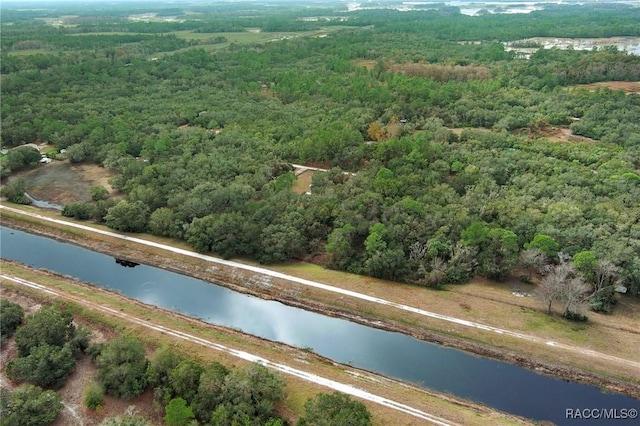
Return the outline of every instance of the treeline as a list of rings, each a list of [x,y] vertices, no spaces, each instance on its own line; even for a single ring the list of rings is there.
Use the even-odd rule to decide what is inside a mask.
[[[186,358],[166,347],[155,350],[151,358],[147,359],[145,349],[138,339],[130,336],[122,336],[105,343],[89,344],[90,332],[87,328],[75,325],[71,313],[53,306],[45,307],[25,318],[23,307],[0,298],[0,328],[3,344],[14,335],[18,356],[7,364],[6,374],[12,381],[25,383],[11,391],[3,387],[0,402],[0,426],[37,426],[53,423],[63,409],[63,403],[57,390],[64,386],[78,359],[83,356],[91,356],[97,369],[95,380],[85,385],[84,404],[90,411],[103,408],[105,394],[123,399],[131,399],[150,389],[153,394],[154,411],[170,426],[203,425],[228,425],[233,424],[279,426],[287,422],[277,414],[276,406],[282,404],[285,395],[284,382],[279,375],[258,364],[253,364],[232,370],[216,362],[204,365]],[[298,421],[298,425],[317,424],[340,424],[342,418],[356,426],[369,426],[372,418],[365,405],[346,395],[335,393],[317,395],[306,402],[305,412]],[[105,419],[100,425],[124,424],[149,425],[148,420],[130,413],[122,417]]]
[[[629,36],[639,36],[640,30],[636,24],[640,16],[640,11],[630,6],[619,4],[590,4],[586,5],[545,5],[544,9],[525,14],[487,14],[480,16],[469,16],[460,14],[459,8],[442,7],[438,10],[417,11],[413,12],[380,10],[362,10],[353,15],[357,17],[351,23],[374,25],[384,31],[392,31],[398,34],[407,33],[426,33],[435,38],[443,40],[497,40],[504,41],[535,37],[570,37],[575,38]]]

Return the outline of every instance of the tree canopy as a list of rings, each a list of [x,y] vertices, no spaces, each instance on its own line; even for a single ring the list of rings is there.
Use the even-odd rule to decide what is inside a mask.
[[[332,268],[388,279],[432,286],[465,282],[475,274],[501,280],[513,272],[523,250],[538,249],[554,263],[559,252],[571,256],[587,251],[615,266],[616,274],[631,294],[640,294],[640,237],[636,206],[640,203],[640,95],[616,90],[616,83],[640,81],[640,57],[611,46],[588,49],[542,48],[532,37],[591,37],[638,36],[638,9],[625,5],[550,5],[526,15],[486,14],[471,17],[445,5],[407,11],[313,9],[313,16],[305,7],[259,7],[248,16],[241,5],[202,7],[200,21],[132,23],[101,11],[71,19],[69,26],[30,25],[33,15],[11,11],[12,25],[2,24],[2,140],[13,160],[28,150],[17,147],[27,142],[47,141],[74,162],[91,162],[112,170],[115,198],[104,200],[104,191],[94,188],[92,207],[71,203],[64,214],[96,220],[123,232],[147,232],[186,240],[194,249],[227,257],[250,256],[263,263],[312,258]],[[297,162],[328,169],[314,172],[311,186],[301,190]],[[269,29],[286,29],[297,36],[266,44]],[[248,28],[261,28],[250,41],[225,42]],[[3,191],[19,202],[25,189],[15,180]],[[511,47],[534,46],[530,57],[513,51]],[[188,17],[191,5],[179,7]]]

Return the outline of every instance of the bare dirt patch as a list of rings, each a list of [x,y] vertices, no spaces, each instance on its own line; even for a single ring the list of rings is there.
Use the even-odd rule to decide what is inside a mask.
[[[93,164],[73,164],[65,162],[54,162],[17,175],[25,179],[27,192],[36,198],[56,204],[63,205],[76,201],[82,201],[87,202],[91,201],[90,188],[94,185],[103,185],[111,194],[113,190],[109,183],[109,179],[115,175],[114,171]]]
[[[315,172],[312,170],[305,170],[300,173],[296,173],[296,180],[292,187],[292,191],[298,194],[303,194],[311,191],[311,184],[313,176]]]
[[[561,128],[551,127],[540,132],[541,136],[553,141],[564,142],[598,142],[597,140],[582,136],[573,134],[572,130],[567,128]]]
[[[608,88],[612,90],[621,90],[628,94],[633,93],[640,93],[640,82],[609,81],[607,82],[601,82],[589,84],[584,84],[576,85],[573,87],[585,88],[588,90],[593,92],[601,88]]]

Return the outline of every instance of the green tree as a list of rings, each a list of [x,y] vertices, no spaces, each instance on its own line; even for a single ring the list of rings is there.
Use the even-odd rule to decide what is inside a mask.
[[[377,223],[369,228],[369,235],[364,243],[367,253],[371,256],[383,250],[388,246],[384,239],[387,233],[387,228],[381,223]]]
[[[501,228],[494,228],[489,231],[488,235],[488,239],[485,245],[478,254],[477,258],[479,266],[478,270],[483,275],[487,277],[500,280],[504,278],[511,270],[518,260],[519,249],[516,235],[512,232]]]
[[[6,161],[6,166],[13,171],[17,171],[28,166],[36,166],[41,158],[41,154],[37,149],[30,146],[22,146],[10,150],[7,154]]]
[[[543,253],[550,259],[555,259],[558,253],[560,246],[553,238],[547,235],[543,234],[536,234],[531,242],[524,245],[524,249],[538,249]]]
[[[66,380],[75,367],[75,360],[69,346],[60,347],[51,345],[45,343],[31,348],[29,355],[25,357],[20,357],[12,361],[7,364],[7,376],[13,380],[23,382],[28,382],[37,386],[59,388],[65,384]]]
[[[24,310],[20,305],[4,299],[0,299],[0,343],[3,343],[5,340],[13,335],[18,327],[24,321]]]
[[[277,262],[282,262],[291,259],[300,258],[305,251],[306,240],[300,231],[294,226],[287,224],[276,224],[265,227],[260,237],[260,244],[257,255],[259,262],[267,264]]]
[[[298,426],[341,426],[345,425],[354,426],[368,426],[372,425],[371,416],[367,408],[363,403],[354,400],[348,395],[338,392],[331,394],[319,394],[314,397],[307,400],[305,404],[305,413],[298,421]]]
[[[122,336],[111,341],[104,346],[96,361],[98,367],[97,378],[102,384],[107,394],[126,399],[130,399],[142,393],[146,387],[146,382],[145,373],[147,369],[147,361],[145,357],[145,350],[141,343],[133,337],[127,336]]]
[[[484,223],[478,222],[474,222],[461,233],[461,239],[465,244],[473,246],[480,247],[487,241],[489,233],[489,229]]]
[[[60,396],[57,392],[49,390],[46,391],[34,385],[26,384],[19,387],[12,391],[9,391],[4,387],[0,389],[0,426],[38,426],[50,424],[56,419],[63,408]]]
[[[231,418],[240,419],[244,418],[255,419],[263,423],[274,415],[274,404],[281,401],[284,395],[282,378],[277,374],[272,372],[260,364],[252,364],[244,368],[236,369],[226,376],[223,394],[223,404],[228,404],[231,412]]]
[[[379,278],[391,280],[397,280],[401,279],[407,274],[409,266],[409,262],[402,249],[396,248],[392,249],[388,249],[378,250],[367,259],[364,266],[367,274]]]
[[[104,219],[107,226],[116,230],[126,232],[144,232],[147,228],[149,213],[149,207],[141,201],[136,201],[132,203],[123,200],[114,206],[108,209]]]
[[[155,210],[151,215],[149,219],[149,230],[155,235],[172,237],[177,238],[182,237],[182,229],[179,221],[172,209],[166,207],[162,207]]]
[[[357,231],[355,227],[349,223],[333,230],[328,237],[328,241],[326,249],[332,256],[330,264],[341,269],[345,269],[357,252],[352,246],[352,242],[356,237]]]
[[[189,424],[189,422],[195,418],[193,411],[187,404],[185,400],[181,398],[174,398],[169,402],[165,408],[165,412],[164,421],[170,426],[185,426]]]
[[[173,369],[169,372],[169,382],[174,396],[182,398],[190,404],[198,390],[200,377],[204,369],[199,363],[189,360],[183,360]]]
[[[225,380],[230,371],[220,363],[214,362],[207,366],[200,376],[198,390],[191,405],[193,409],[197,419],[203,423],[207,423],[211,420],[211,416],[215,409],[223,400],[223,392]]]
[[[217,253],[226,258],[238,255],[247,254],[250,252],[250,242],[251,234],[248,227],[246,218],[239,212],[231,212],[214,215],[210,215],[200,218],[195,218],[187,228],[185,235],[187,240],[193,248],[201,252],[207,252],[212,251]]]
[[[182,357],[171,348],[164,346],[155,351],[148,364],[146,375],[148,384],[153,387],[162,386],[169,386],[169,378],[171,371],[181,363]]]
[[[582,251],[573,255],[573,263],[577,269],[579,271],[589,280],[594,278],[595,273],[598,263],[598,261],[595,255],[592,251]]]
[[[45,344],[62,347],[75,336],[76,330],[71,313],[67,311],[59,312],[55,307],[51,306],[42,308],[31,316],[27,317],[24,325],[17,330],[16,335],[16,344],[19,356],[23,357],[28,356],[31,352],[32,348]]]

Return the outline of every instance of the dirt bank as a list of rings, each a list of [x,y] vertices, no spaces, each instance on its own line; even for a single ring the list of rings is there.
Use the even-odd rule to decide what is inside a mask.
[[[352,321],[386,330],[401,332],[428,341],[516,364],[538,372],[569,380],[592,384],[607,390],[620,392],[640,399],[640,386],[591,372],[557,363],[540,360],[524,354],[457,336],[408,324],[381,316],[377,312],[349,309],[350,301],[336,301],[335,295],[325,295],[324,300],[302,298],[299,287],[283,280],[263,276],[247,271],[221,265],[216,265],[174,254],[170,256],[162,251],[147,247],[139,247],[135,244],[110,239],[102,236],[85,235],[89,233],[65,232],[62,228],[31,222],[21,221],[5,218],[4,223],[9,226],[71,242],[118,258],[159,267],[209,281],[214,281],[234,290],[267,299],[275,299],[290,305],[332,316],[344,318]]]

